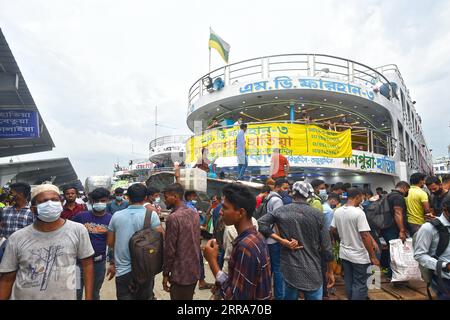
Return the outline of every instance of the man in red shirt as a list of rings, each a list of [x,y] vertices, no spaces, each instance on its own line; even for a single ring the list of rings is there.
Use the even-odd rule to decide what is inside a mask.
[[[79,212],[86,211],[86,207],[83,205],[76,202],[78,191],[75,186],[68,185],[63,188],[63,193],[65,201],[65,206],[64,204],[63,210],[61,214],[61,218],[71,220],[76,216]]]
[[[289,172],[289,163],[286,157],[281,154],[280,153],[278,148],[275,148],[272,155],[271,160],[270,174],[271,178],[275,179],[280,178],[286,178]]]
[[[271,192],[271,188],[268,186],[264,186],[259,194],[256,198],[256,209],[260,206],[265,199],[270,193]]]

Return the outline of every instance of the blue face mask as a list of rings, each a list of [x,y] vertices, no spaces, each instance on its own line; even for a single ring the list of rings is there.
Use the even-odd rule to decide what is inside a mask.
[[[94,211],[99,212],[101,212],[105,210],[107,206],[107,204],[105,203],[100,202],[98,203],[94,203],[92,207]]]
[[[328,195],[325,189],[321,189],[323,190],[319,190],[319,197],[324,201],[326,201],[328,199]]]
[[[162,201],[161,200],[159,197],[155,199],[154,202],[156,204],[158,204]]]
[[[38,205],[37,206],[37,210],[38,214],[37,218],[42,221],[45,222],[49,223],[54,222],[59,219],[62,211],[63,211],[63,208],[60,201],[52,201],[50,200],[45,202]]]
[[[116,200],[118,201],[122,201],[123,200],[123,196],[116,196]]]

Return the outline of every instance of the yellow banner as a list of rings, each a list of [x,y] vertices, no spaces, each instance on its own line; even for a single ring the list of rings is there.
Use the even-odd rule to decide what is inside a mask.
[[[272,154],[274,148],[279,148],[282,155],[299,155],[316,156],[336,158],[352,157],[352,151],[351,130],[349,129],[342,132],[338,132],[330,130],[326,130],[314,125],[275,123],[268,124],[249,124],[246,133],[246,148],[248,156],[268,155]],[[236,156],[236,137],[240,129],[237,125],[233,127],[225,129],[214,129],[199,135],[193,137],[188,140],[186,146],[186,162],[189,163],[195,162],[201,155],[202,148],[207,148],[209,152],[209,158],[226,157]]]

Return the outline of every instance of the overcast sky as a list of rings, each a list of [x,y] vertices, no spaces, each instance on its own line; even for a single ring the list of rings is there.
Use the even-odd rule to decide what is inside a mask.
[[[421,117],[426,139],[435,156],[446,155],[449,140],[450,108],[450,0],[410,0],[280,1],[176,1],[117,1],[80,1],[58,0],[39,1],[21,0],[0,0],[0,25],[56,146],[52,152],[14,157],[14,161],[61,157],[69,157],[82,181],[89,175],[112,174],[114,163],[118,161],[124,166],[130,158],[148,158],[148,142],[155,138],[154,121],[155,106],[158,105],[158,122],[174,129],[158,127],[158,136],[189,133],[186,123],[188,89],[196,79],[208,71],[208,39],[210,26],[231,45],[230,62],[266,55],[286,53],[322,53],[344,57],[375,67],[391,63],[398,65]],[[213,68],[222,66],[218,54],[213,53]]]

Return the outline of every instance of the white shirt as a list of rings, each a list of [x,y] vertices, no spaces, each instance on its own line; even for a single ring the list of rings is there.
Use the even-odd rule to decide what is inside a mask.
[[[431,223],[425,223],[414,236],[414,257],[418,262],[419,264],[428,269],[435,270],[436,275],[436,268],[437,260],[433,257],[436,253],[437,248],[439,240],[439,236],[438,231]],[[445,251],[440,255],[439,260],[443,261],[443,268],[445,268],[445,265],[450,262],[450,243]],[[450,223],[442,213],[442,216],[435,218],[440,220],[445,227],[450,231]],[[442,277],[450,280],[450,273],[446,272],[442,272]]]
[[[340,239],[340,250],[339,254],[340,258],[356,264],[366,264],[370,263],[369,255],[363,243],[360,232],[371,231],[364,212],[360,207],[347,206],[345,205],[335,211],[331,226],[337,229]]]
[[[228,263],[230,259],[233,247],[232,242],[237,238],[238,234],[238,232],[234,226],[235,225],[225,226],[223,243],[224,253],[224,262],[223,266],[222,271],[228,274]],[[256,219],[252,217],[252,221],[253,225],[257,228],[255,229],[258,230],[258,223]]]
[[[272,195],[277,193],[272,191],[269,195],[268,197],[272,196],[269,201],[267,204],[267,214],[269,214],[276,210],[277,209],[283,206],[283,202],[281,198],[282,197],[273,196]],[[265,240],[268,245],[278,243],[276,240],[270,237],[269,238],[265,238]],[[277,232],[277,230],[274,225],[273,230],[275,232]]]

